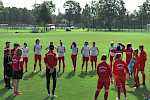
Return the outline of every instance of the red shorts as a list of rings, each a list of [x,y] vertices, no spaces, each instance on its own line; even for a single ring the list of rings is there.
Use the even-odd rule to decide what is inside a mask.
[[[71,57],[72,61],[74,59],[77,59],[77,55],[73,55],[72,53]]]
[[[83,57],[83,61],[89,62],[87,61],[89,61],[89,57]]]
[[[35,54],[35,62],[39,61],[40,63],[41,61],[41,55],[39,55]]]
[[[101,90],[104,86],[105,90],[108,90],[110,85],[110,79],[105,79],[107,80],[102,79],[98,79],[97,88],[97,90]]]
[[[23,57],[23,63],[26,62],[24,63],[28,63],[28,57]]]
[[[97,56],[90,56],[91,63],[92,62],[94,62],[92,61],[97,62]]]
[[[145,63],[141,63],[140,65],[140,69],[138,70],[143,71],[144,71],[145,67]]]
[[[125,86],[126,78],[120,77],[116,78],[115,79],[117,88],[118,87],[120,87]]]
[[[59,62],[60,61],[64,61],[64,56],[62,57],[58,57]]]

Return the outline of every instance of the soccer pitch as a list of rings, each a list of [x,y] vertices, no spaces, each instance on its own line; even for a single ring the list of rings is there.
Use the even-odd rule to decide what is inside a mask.
[[[81,48],[83,45],[84,41],[88,41],[91,48],[93,42],[95,41],[100,50],[100,54],[98,58],[98,63],[100,60],[100,56],[101,58],[102,53],[104,53],[108,54],[110,41],[114,41],[115,43],[120,42],[124,43],[125,44],[130,43],[128,42],[132,43],[134,48],[138,48],[139,44],[144,44],[145,46],[145,50],[147,51],[148,55],[148,61],[149,61],[150,54],[150,34],[148,33],[138,33],[132,32],[134,33],[120,32],[51,32],[47,33],[39,33],[35,34],[29,33],[21,33],[17,34],[13,33],[0,33],[0,58],[1,56],[0,65],[1,65],[0,70],[0,100],[93,100],[93,99],[97,84],[97,78],[95,73],[91,71],[91,65],[89,61],[88,72],[89,73],[82,73],[81,75],[81,69],[82,57],[80,52]],[[35,41],[38,37],[39,38],[43,47],[42,52],[43,57],[46,52],[45,48],[48,46],[50,41],[53,41],[55,45],[59,45],[59,40],[62,40],[66,48],[65,60],[66,64],[66,69],[64,74],[60,73],[59,72],[57,82],[56,95],[59,96],[55,99],[48,97],[47,96],[46,83],[45,76],[44,72],[40,72],[33,74],[34,54],[33,49],[35,42]],[[29,55],[28,72],[24,74],[24,78],[20,83],[20,88],[23,93],[24,94],[16,97],[13,97],[13,92],[12,90],[6,91],[8,90],[4,89],[4,84],[2,80],[3,78],[3,49],[5,46],[5,42],[8,41],[12,42],[11,45],[12,47],[14,42],[15,43],[20,43],[21,46],[25,42],[27,42],[29,47]],[[127,95],[129,100],[144,100],[145,96],[147,96],[150,92],[150,62],[148,62],[147,62],[146,67],[146,85],[145,87],[141,86],[139,89],[135,90],[131,87],[131,80],[128,81],[126,87],[127,85]],[[70,51],[70,46],[73,41],[76,41],[78,45],[79,51],[79,53],[77,63],[77,72],[75,73],[72,72],[72,64],[70,56],[71,50]],[[116,96],[116,91],[114,83],[110,88],[109,96],[109,100],[115,100]],[[103,100],[103,96],[104,92],[103,90],[102,92],[99,96],[99,100]],[[42,68],[44,71],[45,67],[45,66],[42,59]],[[121,99],[122,100],[124,100],[123,93]],[[39,68],[37,65],[37,70],[39,70]],[[51,84],[52,86],[52,82],[51,80]]]

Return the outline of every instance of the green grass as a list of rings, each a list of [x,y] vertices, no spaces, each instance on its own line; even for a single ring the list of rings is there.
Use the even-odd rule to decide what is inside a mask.
[[[51,32],[47,33],[37,33],[39,34],[23,33],[18,34],[10,33],[0,33],[0,54],[1,58],[0,63],[1,67],[0,68],[0,79],[2,80],[3,78],[3,64],[2,66],[3,58],[3,50],[6,41],[10,41],[13,43],[17,42],[21,44],[21,45],[25,42],[27,42],[30,49],[29,56],[28,73],[25,73],[24,76],[25,80],[21,80],[20,87],[20,88],[23,92],[23,95],[17,97],[13,97],[12,92],[13,91],[8,91],[4,89],[4,85],[2,81],[0,82],[0,100],[49,100],[51,98],[47,98],[47,93],[46,88],[45,77],[43,73],[32,74],[34,59],[33,60],[34,55],[33,51],[34,41],[39,37],[43,46],[42,54],[43,56],[46,52],[44,49],[47,47],[50,41],[54,41],[54,45],[58,45],[60,39],[63,41],[66,47],[65,61],[66,63],[66,72],[63,74],[59,75],[57,82],[56,95],[57,93],[58,98],[53,100],[92,100],[96,89],[97,79],[95,74],[93,73],[88,72],[87,74],[81,74],[81,57],[80,53],[78,56],[77,67],[77,71],[74,75],[71,71],[72,71],[72,66],[70,56],[70,51],[71,53],[70,46],[72,42],[73,41],[77,41],[78,45],[80,51],[82,46],[85,40],[89,41],[91,47],[92,42],[95,41],[100,50],[99,60],[100,62],[100,57],[102,53],[108,53],[109,44],[112,40],[115,42],[121,42],[126,44],[129,42],[133,43],[134,48],[137,48],[139,44],[144,44],[147,52],[148,54],[150,51],[150,34],[146,33],[134,33],[104,32]],[[129,100],[144,100],[145,95],[148,95],[150,92],[150,62],[147,62],[146,66],[146,70],[147,79],[146,81],[147,87],[142,87],[142,86],[137,90],[136,91],[128,85],[127,84],[127,93]],[[116,96],[116,91],[114,85],[111,85],[110,90],[109,96],[109,100],[115,100]],[[104,92],[102,89],[102,92],[99,96],[99,100],[103,100],[103,96]],[[45,67],[43,61],[42,64],[42,68],[44,69]],[[90,62],[89,65],[88,70],[90,71],[91,69]],[[131,80],[126,83],[128,84],[132,81]],[[148,60],[150,56],[150,54],[149,53],[148,56]],[[121,99],[122,100],[123,100],[123,94]],[[37,69],[39,69],[38,67],[37,65]]]

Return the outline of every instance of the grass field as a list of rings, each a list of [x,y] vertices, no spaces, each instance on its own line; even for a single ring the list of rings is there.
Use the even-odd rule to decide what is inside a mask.
[[[81,57],[80,53],[78,56],[77,67],[77,72],[75,73],[72,72],[72,68],[70,56],[70,51],[71,53],[70,46],[72,42],[73,41],[77,41],[78,45],[80,51],[82,46],[85,40],[89,41],[91,47],[93,41],[97,41],[96,42],[100,50],[99,60],[100,62],[100,57],[102,53],[108,53],[109,44],[112,40],[115,42],[121,42],[126,44],[129,42],[133,43],[133,48],[137,48],[139,44],[144,44],[146,50],[148,54],[148,61],[149,61],[150,53],[149,55],[150,49],[150,34],[146,33],[132,33],[106,32],[66,32],[51,32],[47,33],[37,33],[39,34],[23,33],[18,34],[10,33],[0,33],[0,58],[1,56],[0,65],[0,96],[0,100],[54,100],[52,99],[47,97],[47,95],[45,79],[44,73],[38,72],[40,73],[32,74],[34,61],[34,55],[33,51],[34,41],[39,37],[43,46],[42,55],[46,53],[45,49],[48,45],[50,41],[54,41],[54,45],[58,45],[60,39],[63,41],[66,47],[65,61],[66,63],[66,71],[63,75],[61,72],[58,76],[56,92],[58,98],[54,99],[55,100],[93,100],[93,97],[96,89],[97,79],[95,73],[91,72],[90,73],[91,69],[90,62],[88,68],[89,72],[87,73],[88,74],[84,73],[81,74]],[[30,50],[29,55],[29,61],[28,68],[29,68],[28,72],[24,74],[24,80],[22,80],[20,84],[20,88],[23,92],[23,95],[17,97],[13,97],[12,91],[8,91],[4,89],[4,85],[2,80],[3,78],[3,50],[6,41],[10,41],[13,43],[17,42],[21,44],[21,45],[25,42],[27,42]],[[129,100],[144,100],[145,96],[149,94],[150,92],[150,62],[148,62],[147,61],[146,68],[146,72],[147,78],[146,83],[146,87],[141,86],[139,89],[135,90],[131,87],[130,82],[131,84],[131,80],[130,79],[127,83],[127,93]],[[114,85],[111,85],[109,96],[109,100],[115,100],[116,96],[116,91]],[[102,92],[99,96],[99,100],[103,100],[103,96],[104,92],[102,90]],[[44,69],[45,67],[43,61],[42,64],[42,68]],[[122,94],[121,100],[125,100],[124,99]],[[39,69],[38,67],[37,65],[37,69]]]

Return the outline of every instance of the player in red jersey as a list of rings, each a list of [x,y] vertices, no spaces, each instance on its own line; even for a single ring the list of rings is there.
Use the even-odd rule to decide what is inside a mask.
[[[126,84],[126,76],[130,77],[129,76],[129,73],[127,65],[122,59],[122,54],[118,53],[117,55],[116,53],[115,60],[113,67],[113,72],[116,83],[117,89],[117,96],[116,100],[120,100],[120,96],[121,90],[122,88],[125,98],[125,100],[127,100],[126,89],[125,82]]]
[[[101,63],[99,64],[98,64],[97,68],[97,72],[99,79],[98,77],[97,89],[95,93],[95,95],[94,100],[97,100],[99,94],[102,88],[104,87],[105,91],[104,100],[108,100],[109,89],[110,83],[112,80],[112,74],[110,65],[108,65],[106,61],[107,59],[106,55],[103,55],[101,59]]]
[[[18,45],[20,44],[14,43],[14,47],[15,48],[11,49],[11,56],[13,57],[16,53],[17,48],[21,45]]]
[[[126,56],[126,60],[127,66],[129,64],[132,57],[133,51],[132,46],[133,45],[129,43],[128,45],[127,43],[127,48],[125,50]]]
[[[142,74],[143,82],[142,84],[145,85],[145,71],[144,73],[145,66],[147,59],[147,54],[144,49],[144,46],[142,45],[139,46],[140,52],[139,56],[140,60],[140,69],[138,70],[140,70]]]
[[[136,49],[135,51],[134,49],[133,55],[135,58],[134,71],[134,87],[137,88],[140,86],[139,79],[139,75],[138,77],[140,65],[140,58],[138,54],[138,49]]]
[[[77,58],[78,50],[77,45],[74,41],[71,46],[72,53],[71,54],[72,64],[73,62],[74,73],[76,70],[76,66]]]
[[[96,71],[97,61],[97,57],[99,54],[99,50],[97,46],[96,48],[96,44],[97,43],[93,42],[93,45],[90,49],[90,57],[92,69],[93,72],[93,64],[95,65],[95,69]]]
[[[50,96],[50,78],[52,75],[53,82],[53,86],[52,95],[55,96],[54,94],[56,86],[56,79],[57,81],[56,76],[56,70],[57,60],[56,53],[54,51],[54,45],[50,45],[49,48],[49,49],[48,53],[45,54],[44,63],[45,61],[46,69],[46,74],[47,86],[48,96]]]
[[[16,55],[13,56],[12,61],[13,74],[12,78],[13,78],[14,94],[14,96],[16,96],[22,94],[19,90],[19,82],[21,78],[22,80],[23,72],[23,58],[21,57],[22,53],[22,50],[21,49],[17,49],[16,51]]]

